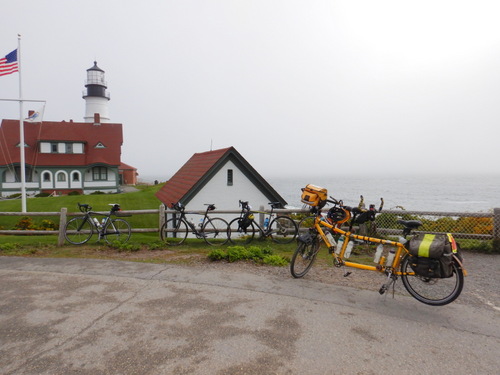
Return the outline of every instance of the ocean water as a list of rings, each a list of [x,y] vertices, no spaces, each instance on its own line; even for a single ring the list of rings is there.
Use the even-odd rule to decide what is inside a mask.
[[[356,206],[359,202],[360,195],[364,196],[366,205],[374,203],[378,209],[381,196],[385,202],[384,209],[395,209],[399,206],[407,210],[422,211],[467,212],[492,212],[493,208],[500,208],[500,173],[499,175],[463,176],[389,176],[379,177],[375,176],[293,177],[281,177],[267,178],[267,180],[288,203],[292,207],[302,207],[303,205],[300,201],[301,189],[310,183],[328,189],[329,195],[337,199],[342,199],[345,205]]]

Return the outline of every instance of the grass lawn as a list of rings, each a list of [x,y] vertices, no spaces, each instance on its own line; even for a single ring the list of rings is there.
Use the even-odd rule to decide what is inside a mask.
[[[61,247],[56,246],[57,240],[56,235],[36,236],[26,236],[4,235],[0,236],[0,256],[66,257],[71,258],[82,258],[115,259],[148,262],[165,262],[184,263],[197,262],[208,259],[208,254],[215,249],[226,250],[233,245],[229,244],[221,246],[211,246],[198,239],[187,239],[185,243],[179,246],[168,246],[160,240],[158,233],[133,233],[129,241],[120,247],[106,244],[103,240],[98,242],[96,234],[85,245],[73,245],[67,244]],[[289,261],[296,247],[296,242],[284,245],[275,243],[270,240],[256,240],[249,245],[272,251],[273,254],[280,256]]]

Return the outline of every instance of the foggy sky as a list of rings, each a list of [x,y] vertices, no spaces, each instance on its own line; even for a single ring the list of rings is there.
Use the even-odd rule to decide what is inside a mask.
[[[495,0],[457,1],[392,1],[348,0],[332,1],[259,0],[105,1],[17,0],[1,10],[0,57],[17,48],[17,33],[22,35],[22,83],[24,99],[47,100],[44,121],[83,120],[85,105],[82,95],[86,73],[95,60],[105,72],[111,99],[109,106],[111,121],[123,123],[124,135],[121,161],[138,168],[139,178],[166,180],[194,153],[233,146],[265,177],[328,174],[387,174],[410,173],[457,174],[500,173],[499,121],[500,79],[500,3]],[[0,98],[18,98],[18,73],[0,78]],[[15,103],[0,102],[0,118],[19,118],[19,106]],[[24,104],[25,111],[38,108],[39,104]]]

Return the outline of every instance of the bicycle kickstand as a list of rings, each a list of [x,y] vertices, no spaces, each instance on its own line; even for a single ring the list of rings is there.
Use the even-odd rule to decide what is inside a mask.
[[[393,298],[394,298],[395,290],[395,285],[397,278],[397,276],[392,274],[392,272],[389,272],[387,276],[387,281],[383,284],[379,290],[379,292],[381,295],[385,294],[385,293],[391,286],[392,285]]]

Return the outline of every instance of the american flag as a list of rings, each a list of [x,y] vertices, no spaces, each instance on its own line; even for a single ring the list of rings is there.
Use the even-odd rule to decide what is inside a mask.
[[[18,71],[17,49],[8,54],[3,58],[0,59],[0,76],[11,74]]]

